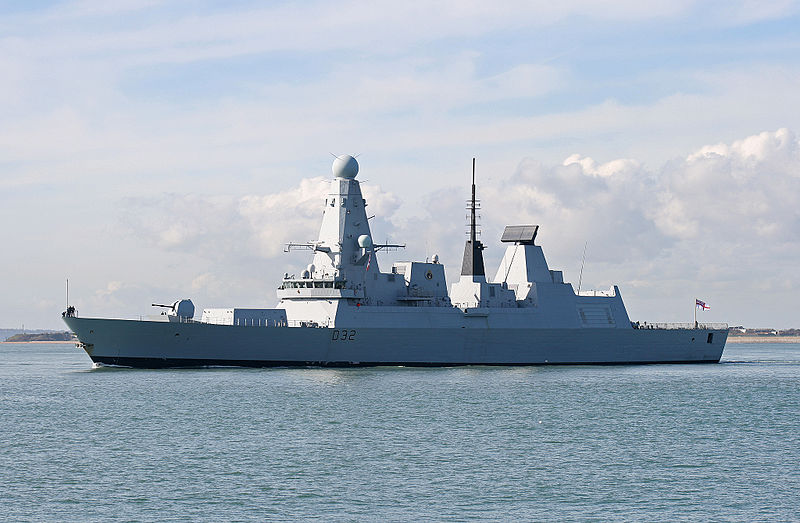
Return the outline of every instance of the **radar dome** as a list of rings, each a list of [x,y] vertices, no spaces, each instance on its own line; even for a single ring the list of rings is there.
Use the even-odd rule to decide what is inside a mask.
[[[364,234],[359,236],[357,241],[360,248],[368,249],[372,247],[372,241],[369,235]]]
[[[332,168],[333,175],[338,178],[350,179],[354,179],[358,173],[359,169],[359,166],[356,160],[352,156],[346,155],[341,155],[336,157],[333,163]]]

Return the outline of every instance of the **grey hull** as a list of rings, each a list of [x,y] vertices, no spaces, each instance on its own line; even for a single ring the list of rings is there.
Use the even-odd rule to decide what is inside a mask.
[[[394,365],[413,366],[503,365],[690,363],[714,363],[720,360],[727,337],[727,330],[705,329],[531,329],[517,328],[497,329],[443,328],[352,328],[250,327],[223,325],[67,317],[65,321],[93,361],[104,364],[149,368],[221,365],[256,367],[281,366],[333,366],[337,367]]]

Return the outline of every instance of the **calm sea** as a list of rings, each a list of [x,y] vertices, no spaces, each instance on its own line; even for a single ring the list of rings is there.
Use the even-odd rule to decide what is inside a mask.
[[[597,367],[474,368],[276,369],[136,370],[97,368],[72,344],[0,344],[0,520],[88,521],[439,520],[737,520],[800,520],[800,344],[740,344],[727,346],[722,364]]]

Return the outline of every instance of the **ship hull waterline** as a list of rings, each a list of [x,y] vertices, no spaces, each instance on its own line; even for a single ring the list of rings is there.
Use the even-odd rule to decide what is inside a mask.
[[[572,329],[378,328],[246,327],[242,326],[92,318],[66,317],[65,321],[94,363],[140,368],[162,368],[224,366],[249,367],[353,367],[380,366],[441,367],[473,365],[496,366],[569,365],[605,365],[681,363],[716,363],[720,361],[728,333],[723,329],[620,329],[584,328]]]

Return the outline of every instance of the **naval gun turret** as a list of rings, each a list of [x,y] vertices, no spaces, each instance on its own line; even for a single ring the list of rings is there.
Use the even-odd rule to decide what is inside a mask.
[[[153,303],[152,306],[164,308],[168,310],[162,312],[162,315],[167,316],[169,322],[183,322],[191,320],[194,317],[195,309],[193,302],[189,299],[180,299],[182,300],[177,300],[170,305]]]

